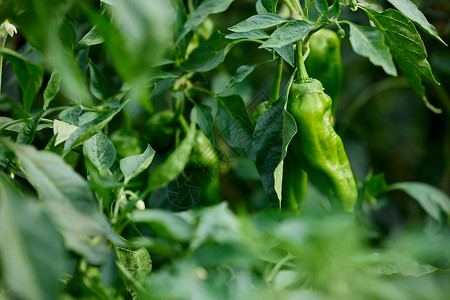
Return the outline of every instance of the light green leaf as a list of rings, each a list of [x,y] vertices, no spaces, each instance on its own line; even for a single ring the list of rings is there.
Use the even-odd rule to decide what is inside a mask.
[[[423,29],[427,33],[445,45],[447,45],[439,36],[437,31],[435,27],[431,24],[428,21],[424,15],[411,0],[388,0],[391,4],[407,17],[413,21]]]
[[[83,143],[83,151],[84,155],[88,157],[92,164],[96,167],[100,174],[104,174],[113,164],[115,159],[116,153],[115,147],[111,141],[101,132],[100,132],[95,135]]]
[[[191,125],[189,130],[186,136],[183,140],[178,146],[156,170],[151,174],[149,178],[147,187],[147,191],[151,191],[161,187],[165,185],[179,176],[184,169],[189,159],[194,143],[195,134],[196,130],[196,116],[194,112],[192,120],[191,118]]]
[[[262,44],[259,48],[280,48],[284,46],[295,42],[301,39],[307,35],[307,34],[315,25],[302,20],[293,20],[295,21],[290,21],[285,25],[277,29],[270,35],[269,39]]]
[[[54,226],[48,217],[42,204],[19,193],[2,173],[0,176],[0,260],[2,268],[2,280],[22,299],[58,299],[61,285],[57,282],[66,270],[67,263],[66,256],[62,241]]]
[[[270,36],[268,34],[263,31],[259,30],[251,30],[253,31],[244,32],[240,32],[229,34],[224,37],[227,39],[238,39],[255,40],[266,39]]]
[[[216,14],[224,11],[228,9],[229,5],[234,1],[232,0],[205,0],[198,6],[184,25],[183,31],[180,34],[177,40],[176,44],[178,44],[186,35],[188,33],[193,29],[200,25],[210,14]]]
[[[444,193],[440,190],[433,186],[424,183],[418,182],[403,182],[401,183],[397,183],[389,186],[389,190],[401,190],[407,193],[411,197],[417,201],[421,206],[431,217],[437,221],[443,221],[442,214],[444,214],[448,219],[450,216],[450,198]]]
[[[14,73],[18,78],[20,87],[23,95],[22,100],[25,114],[29,113],[35,97],[40,89],[42,85],[43,81],[44,70],[42,66],[36,64],[28,60],[24,57],[18,53],[12,50],[5,48],[1,48],[0,53],[4,58],[10,62]]]
[[[56,134],[55,146],[56,146],[66,141],[73,132],[78,129],[78,126],[75,126],[63,121],[60,121],[55,119],[53,125],[53,131],[55,136]]]
[[[252,16],[245,20],[233,26],[228,28],[230,31],[237,32],[247,32],[252,31],[258,29],[263,29],[268,28],[287,22],[287,20],[274,13],[263,13],[265,14],[260,14]]]
[[[94,26],[82,39],[78,42],[77,47],[78,50],[84,49],[88,47],[100,44],[104,42],[104,40],[103,36],[98,33]]]
[[[66,247],[82,255],[92,262],[97,263],[101,262],[109,252],[106,242],[106,238],[116,238],[110,227],[104,215],[100,213],[97,201],[93,196],[86,181],[68,165],[64,161],[60,156],[50,152],[37,150],[33,147],[9,142],[3,140],[4,144],[15,153],[27,179],[34,187],[44,202],[65,241]]]
[[[117,259],[120,264],[125,268],[132,278],[142,284],[144,283],[146,277],[151,273],[152,269],[152,261],[149,253],[146,248],[140,248],[136,250],[132,250],[120,247],[117,247]]]
[[[392,76],[397,76],[397,72],[389,48],[385,45],[384,37],[379,30],[371,27],[357,25],[351,22],[347,22],[350,26],[350,41],[354,51],[358,54],[369,58],[369,59],[374,65],[382,67],[386,73]]]
[[[427,60],[427,53],[422,40],[413,23],[401,13],[393,9],[389,9],[381,13],[379,13],[367,7],[359,6],[365,11],[376,26],[383,34],[394,58],[410,83],[413,90],[420,96],[427,106],[427,107],[439,114],[441,110],[434,107],[429,103],[425,95],[425,89],[422,84],[422,77],[428,79],[433,82],[437,83],[432,73],[430,64]]]
[[[106,125],[108,123],[112,120],[115,115],[121,111],[124,106],[129,102],[125,100],[123,103],[107,112],[99,116],[93,120],[83,125],[76,130],[70,135],[65,144],[64,149],[64,153],[68,153],[72,149],[82,143],[96,134],[102,130]]]
[[[43,94],[44,101],[43,110],[47,109],[50,103],[55,97],[58,93],[60,89],[61,77],[60,71],[54,70],[51,75]]]
[[[137,210],[132,212],[131,216],[131,220],[136,223],[146,223],[159,237],[173,240],[183,242],[187,242],[192,238],[193,234],[193,230],[190,224],[183,219],[179,216],[173,213],[167,211],[156,209],[149,209],[141,211]]]
[[[154,149],[148,144],[144,153],[137,155],[129,156],[120,160],[120,168],[125,178],[124,183],[125,185],[132,179],[148,168],[152,161],[155,155]]]
[[[77,105],[78,106],[73,106],[66,109],[62,110],[58,117],[62,121],[64,121],[72,125],[74,125],[78,126],[79,124],[80,116],[82,111],[81,106]]]
[[[188,71],[206,72],[212,70],[224,61],[225,57],[231,48],[233,46],[240,41],[231,41],[224,37],[226,36],[216,31],[209,39],[203,43],[191,53],[188,59],[182,66],[182,68]]]

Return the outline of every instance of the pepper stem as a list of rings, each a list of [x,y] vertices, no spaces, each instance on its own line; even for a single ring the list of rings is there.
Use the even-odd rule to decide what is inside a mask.
[[[283,59],[280,55],[278,58],[277,65],[276,75],[273,82],[272,88],[270,92],[269,99],[270,104],[274,103],[278,98],[279,96],[280,87],[282,75],[283,65]]]
[[[297,79],[301,80],[305,80],[309,78],[303,59],[302,46],[302,42],[300,39],[296,44],[296,59],[297,75]]]

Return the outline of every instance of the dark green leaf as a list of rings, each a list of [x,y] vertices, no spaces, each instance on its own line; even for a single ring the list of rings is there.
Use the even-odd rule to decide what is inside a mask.
[[[44,115],[45,111],[43,109],[42,111],[36,114],[31,121],[28,121],[28,122],[22,129],[19,133],[17,137],[17,141],[18,143],[29,144],[33,141],[36,134],[37,129],[43,115]]]
[[[115,115],[121,111],[124,106],[129,102],[125,100],[122,104],[99,116],[93,120],[83,125],[73,132],[67,140],[64,147],[64,152],[67,153],[72,149],[82,143],[102,130],[106,125],[108,123],[112,120]]]
[[[407,17],[413,21],[423,29],[427,33],[445,45],[447,45],[439,36],[438,32],[437,32],[435,27],[431,24],[428,21],[424,15],[411,0],[387,0],[395,7]]]
[[[276,13],[277,11],[276,12],[277,5],[279,0],[261,0],[261,2],[263,6],[266,10],[267,11],[271,13]]]
[[[350,41],[354,51],[358,54],[369,58],[369,59],[374,65],[382,67],[386,73],[392,76],[397,76],[397,72],[389,48],[385,45],[384,37],[379,30],[375,28],[357,25],[351,22],[347,22],[350,26]]]
[[[50,103],[55,97],[58,93],[60,89],[61,77],[60,71],[54,70],[51,75],[43,94],[44,101],[43,110],[47,109]]]
[[[151,191],[161,187],[165,185],[174,179],[181,174],[185,167],[188,162],[194,143],[195,134],[196,128],[196,115],[191,121],[191,125],[189,130],[186,136],[183,140],[178,146],[160,166],[151,174],[149,178],[147,187],[147,191]]]
[[[62,42],[62,45],[67,48],[71,50],[75,48],[77,38],[77,34],[76,30],[74,26],[70,20],[66,18],[64,18],[59,28],[59,36]]]
[[[210,14],[216,14],[224,11],[228,9],[229,5],[234,1],[232,0],[205,0],[198,6],[185,24],[183,30],[180,34],[178,38],[176,43],[179,43],[186,35],[188,33],[193,29],[200,25]]]
[[[229,91],[237,84],[241,82],[246,78],[254,71],[256,67],[260,66],[262,64],[267,63],[265,62],[256,64],[248,65],[243,65],[238,68],[235,73],[232,77],[230,81],[227,85],[222,91],[217,94],[219,96],[228,94]]]
[[[102,100],[106,99],[107,94],[108,90],[108,83],[104,75],[92,61],[93,60],[89,60],[89,65],[88,63],[89,68],[90,78],[90,83],[89,87],[92,94],[98,99]]]
[[[328,12],[328,5],[327,0],[315,0],[315,6],[318,12],[322,15],[328,20],[329,19]]]
[[[429,103],[425,95],[425,89],[422,84],[422,77],[437,83],[432,73],[430,65],[427,59],[427,53],[422,40],[413,23],[397,10],[389,9],[381,13],[379,13],[367,7],[361,7],[365,10],[369,17],[375,24],[378,29],[384,34],[387,43],[395,60],[404,73],[411,85],[413,89],[422,99],[430,109],[438,113],[442,111],[435,108]]]
[[[224,61],[225,57],[233,45],[235,45],[238,41],[231,42],[230,40],[225,38],[223,34],[216,32],[209,39],[203,43],[191,53],[187,61],[183,64],[182,68],[188,71],[206,72],[212,70]]]
[[[34,199],[24,198],[8,181],[3,174],[0,174],[0,258],[2,269],[2,280],[20,297],[24,299],[58,299],[61,287],[58,281],[66,270],[67,263],[65,251],[60,237],[54,226],[47,215],[43,206]]]
[[[295,21],[290,21],[284,26],[279,28],[272,33],[267,41],[265,41],[259,48],[280,48],[284,46],[295,42],[301,39],[307,35],[307,34],[315,25],[302,20],[293,20]]]
[[[179,216],[173,213],[167,211],[155,209],[142,210],[144,211],[135,210],[131,215],[131,220],[136,223],[147,223],[150,227],[159,237],[173,240],[183,242],[187,242],[192,238],[193,234],[193,230],[190,224],[183,219]]]
[[[125,186],[130,180],[138,175],[146,169],[147,169],[153,160],[154,156],[155,156],[155,152],[151,146],[149,144],[143,154],[137,155],[129,156],[120,160],[120,168],[125,178],[124,182]]]
[[[445,214],[448,220],[450,216],[450,198],[444,193],[440,190],[433,186],[424,183],[418,182],[403,182],[401,183],[397,183],[390,186],[388,190],[401,190],[407,193],[411,197],[417,201],[421,206],[431,217],[437,221],[442,221],[442,215]]]
[[[197,123],[199,127],[205,135],[210,141],[213,144],[214,140],[211,129],[212,126],[214,121],[213,118],[211,108],[208,106],[200,103],[196,103],[195,107],[193,108],[192,113],[194,113],[194,110],[197,115]]]
[[[365,184],[364,189],[365,197],[369,196],[376,197],[381,195],[388,191],[389,189],[385,180],[385,177],[383,173],[382,173],[371,176]]]
[[[228,28],[230,30],[234,32],[247,32],[259,29],[263,29],[268,28],[287,22],[287,20],[274,13],[263,13],[265,14],[260,14],[252,16],[249,18],[233,26]]]
[[[286,102],[288,98],[289,92],[294,76],[291,77],[278,101],[259,118],[256,124],[254,135],[253,147],[256,155],[256,165],[261,175],[262,182],[271,203],[275,207],[281,207],[281,202],[282,163],[281,163],[286,155],[287,148],[291,140],[297,131],[295,120],[285,109]]]
[[[83,143],[83,152],[84,154],[98,170],[100,174],[105,174],[108,169],[113,165],[115,159],[116,153],[114,146],[110,140],[101,132],[99,132],[89,139]]]
[[[28,60],[21,55],[14,51],[5,48],[1,48],[0,53],[4,58],[10,62],[15,75],[17,76],[23,95],[23,105],[25,113],[28,114],[29,113],[35,97],[41,87],[43,80],[44,71],[43,67],[32,62]]]
[[[144,248],[140,248],[136,250],[132,250],[120,247],[117,247],[117,259],[120,264],[125,268],[132,278],[142,284],[144,283],[146,277],[151,273],[152,269],[152,262],[149,252]]]
[[[274,48],[274,49],[278,55],[279,54],[287,63],[289,63],[293,68],[295,63],[294,60],[294,49],[292,44],[288,44],[280,48]]]
[[[253,157],[252,143],[253,129],[253,125],[248,114],[247,109],[243,100],[239,95],[233,95],[225,97],[218,96],[216,98],[220,105],[219,110],[216,116],[215,120],[221,131],[221,135],[225,138],[226,142],[233,148],[242,149],[250,159]]]

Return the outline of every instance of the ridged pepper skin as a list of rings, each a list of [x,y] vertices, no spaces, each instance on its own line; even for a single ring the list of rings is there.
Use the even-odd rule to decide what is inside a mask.
[[[327,29],[322,29],[311,36],[309,43],[309,47],[310,51],[305,61],[306,68],[310,77],[319,80],[322,84],[326,93],[330,96],[333,101],[331,110],[333,114],[336,112],[337,105],[342,86],[343,70],[341,52],[341,45],[340,40],[335,31]]]
[[[288,149],[288,161],[295,162],[297,167],[305,170],[314,185],[327,195],[333,208],[334,209],[352,212],[358,196],[355,180],[341,139],[337,134],[330,122],[332,100],[323,90],[321,82],[315,79],[295,80],[292,85],[286,109],[294,118],[297,124],[297,134],[293,137]],[[303,184],[301,179],[298,184]]]

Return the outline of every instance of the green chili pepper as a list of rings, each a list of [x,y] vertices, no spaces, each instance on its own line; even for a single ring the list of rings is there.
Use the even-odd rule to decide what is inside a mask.
[[[309,43],[310,52],[305,61],[306,68],[310,76],[317,79],[322,83],[326,93],[333,99],[331,112],[334,114],[336,111],[338,100],[342,85],[343,70],[342,66],[341,49],[340,40],[337,34],[332,30],[326,29],[322,29],[311,36]]]
[[[357,199],[357,188],[342,141],[335,131],[330,121],[332,100],[323,90],[321,82],[308,76],[302,57],[301,50],[297,50],[298,70],[297,80],[292,84],[286,108],[289,113],[294,117],[298,129],[289,146],[285,163],[288,167],[284,172],[283,187],[295,186],[295,183],[288,183],[293,180],[301,187],[304,183],[304,179],[299,170],[304,169],[314,185],[327,195],[333,208],[351,212]],[[286,190],[288,201],[294,197],[300,205],[303,200],[297,196],[295,192],[292,193]]]

